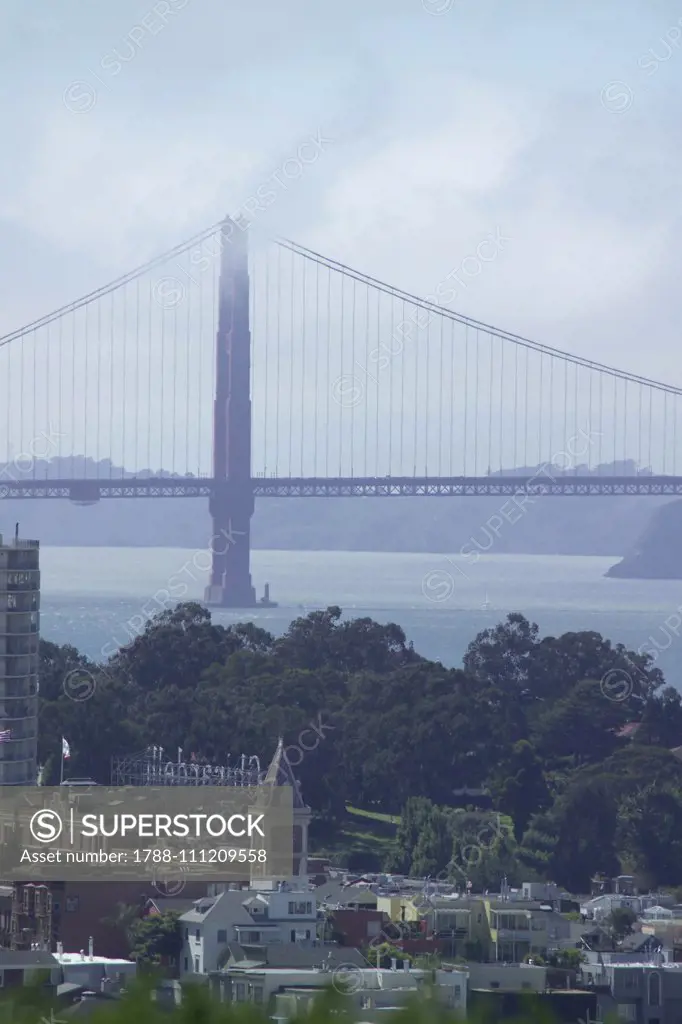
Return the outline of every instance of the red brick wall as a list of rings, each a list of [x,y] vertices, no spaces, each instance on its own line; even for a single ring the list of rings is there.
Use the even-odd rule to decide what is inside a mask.
[[[68,882],[53,891],[53,902],[59,902],[59,915],[53,914],[55,940],[63,943],[64,952],[73,953],[83,948],[87,954],[89,937],[93,936],[95,953],[106,957],[128,957],[129,951],[124,932],[104,922],[116,916],[119,904],[139,906],[141,915],[148,898],[159,898],[159,894],[152,887],[140,882]],[[198,899],[207,894],[206,883],[186,883],[181,896],[191,899]]]

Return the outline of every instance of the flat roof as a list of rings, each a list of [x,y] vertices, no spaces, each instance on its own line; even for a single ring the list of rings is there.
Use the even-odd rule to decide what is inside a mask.
[[[136,962],[134,961],[121,958],[110,958],[93,955],[92,958],[87,955],[82,955],[79,953],[57,953],[52,954],[61,965],[87,965],[91,964],[106,965],[116,965],[121,966],[125,965],[136,966]]]

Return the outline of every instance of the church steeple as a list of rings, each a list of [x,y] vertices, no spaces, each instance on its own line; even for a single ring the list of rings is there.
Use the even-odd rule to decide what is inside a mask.
[[[293,814],[293,875],[298,878],[307,877],[308,839],[308,831],[311,818],[311,810],[304,802],[298,781],[295,777],[291,764],[288,758],[283,738],[280,736],[275,752],[263,781],[263,786],[290,786],[292,790]],[[266,872],[258,870],[258,865],[252,865],[252,879]]]
[[[286,755],[283,739],[280,736],[276,750],[264,779],[264,785],[283,786],[288,785],[292,787],[293,793],[293,808],[302,810],[306,807],[301,794],[298,781],[294,775],[292,767]]]

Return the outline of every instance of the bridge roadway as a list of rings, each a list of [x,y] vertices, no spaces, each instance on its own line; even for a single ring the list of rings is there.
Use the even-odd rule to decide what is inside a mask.
[[[431,478],[423,476],[401,477],[307,478],[258,476],[251,479],[254,497],[402,497],[406,496],[477,497],[513,497],[521,494],[549,496],[682,496],[682,477],[645,475],[633,476],[583,476],[554,473],[544,468],[531,475]],[[106,498],[165,498],[210,497],[221,490],[229,497],[230,481],[218,481],[208,477],[133,477],[122,479],[12,479],[6,474],[0,474],[0,499],[66,499],[81,504],[92,504]]]

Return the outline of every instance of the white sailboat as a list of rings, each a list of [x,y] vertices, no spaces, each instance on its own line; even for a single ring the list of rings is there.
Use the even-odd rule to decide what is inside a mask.
[[[485,599],[482,606],[482,610],[487,611],[490,607],[490,603],[488,595],[486,591]]]

